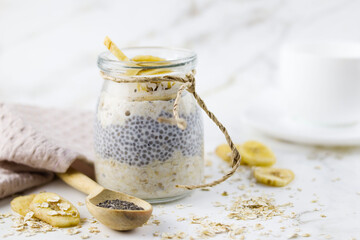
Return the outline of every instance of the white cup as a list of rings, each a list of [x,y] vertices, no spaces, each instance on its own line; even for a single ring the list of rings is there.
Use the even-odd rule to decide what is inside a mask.
[[[360,120],[360,44],[352,43],[294,43],[285,45],[282,49],[280,57],[279,83],[283,100],[285,104],[287,113],[291,116],[296,118],[318,124],[333,126],[346,125],[355,123]]]

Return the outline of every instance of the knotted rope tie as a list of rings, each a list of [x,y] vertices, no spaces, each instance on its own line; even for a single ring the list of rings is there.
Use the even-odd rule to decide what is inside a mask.
[[[186,129],[186,121],[179,116],[178,105],[183,91],[186,90],[193,95],[199,105],[213,122],[214,122],[223,133],[231,149],[232,153],[232,169],[225,175],[221,178],[210,183],[198,185],[176,185],[176,187],[185,188],[191,190],[198,188],[211,187],[223,182],[233,175],[236,171],[240,164],[241,157],[239,153],[229,135],[225,127],[219,121],[213,113],[209,111],[203,100],[199,96],[196,92],[195,87],[195,76],[194,78],[195,71],[190,72],[183,77],[167,75],[163,76],[151,77],[146,76],[144,77],[135,77],[129,76],[119,77],[115,77],[108,75],[102,71],[100,71],[100,75],[105,79],[120,83],[139,83],[162,82],[178,82],[182,83],[182,84],[177,92],[173,107],[173,111],[174,119],[160,118],[157,120],[161,122],[171,123],[175,122],[178,127],[183,130]]]

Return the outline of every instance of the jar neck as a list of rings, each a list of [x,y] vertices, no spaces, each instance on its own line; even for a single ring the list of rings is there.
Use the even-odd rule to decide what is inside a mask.
[[[100,54],[97,61],[99,69],[108,75],[115,77],[123,76],[142,77],[147,76],[151,77],[165,75],[184,75],[195,69],[197,57],[195,53],[189,50],[183,49],[159,47],[135,47],[131,48],[125,48],[121,49],[124,53],[126,55],[131,59],[137,56],[146,55],[155,56],[166,60],[163,61],[148,61],[142,62],[136,61],[119,61],[109,52],[104,52]]]
[[[109,80],[105,80],[103,90],[112,95],[124,98],[126,98],[131,101],[141,101],[164,100],[174,99],[181,84],[177,82],[157,82],[156,79],[167,75],[179,77],[183,77],[194,70],[196,65],[196,54],[193,52],[185,49],[181,49],[157,47],[138,47],[134,48],[125,48],[121,50],[131,59],[136,56],[147,55],[154,56],[165,59],[164,61],[148,61],[144,62],[132,61],[119,61],[109,52],[101,53],[98,58],[98,66],[105,75],[117,78],[125,78],[140,79],[139,82],[129,83],[121,83]],[[140,82],[143,78],[151,78],[151,82]]]

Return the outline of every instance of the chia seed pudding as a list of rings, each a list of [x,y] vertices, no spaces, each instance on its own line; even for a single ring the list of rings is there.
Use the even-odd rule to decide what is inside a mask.
[[[180,85],[179,83],[173,83],[170,89],[166,83],[156,83],[156,90],[148,92],[139,90],[139,83],[121,83],[105,80],[98,103],[95,124],[95,150],[96,156],[95,167],[97,180],[103,187],[122,192],[155,202],[178,198],[189,191],[184,189],[175,187],[175,185],[191,185],[201,183],[203,177],[204,159],[204,150],[203,127],[201,111],[192,95],[184,91],[178,105],[180,117],[186,120],[187,124],[186,129],[182,130],[175,125],[158,121],[158,117],[167,118],[173,118],[173,106],[176,93]],[[140,83],[148,88],[155,87],[148,83]]]

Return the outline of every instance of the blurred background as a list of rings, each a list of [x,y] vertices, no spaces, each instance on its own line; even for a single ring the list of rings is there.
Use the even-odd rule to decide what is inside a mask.
[[[278,50],[284,43],[296,40],[335,40],[360,41],[360,1],[352,0],[191,0],[138,0],[126,1],[64,0],[60,1],[46,0],[0,0],[0,101],[61,108],[72,108],[88,110],[94,110],[102,83],[96,63],[98,53],[106,50],[102,42],[107,34],[119,47],[136,46],[164,46],[188,48],[198,53],[197,80],[197,90],[207,103],[210,109],[216,113],[224,123],[236,128],[239,114],[243,108],[265,88],[276,85],[278,60]]]

